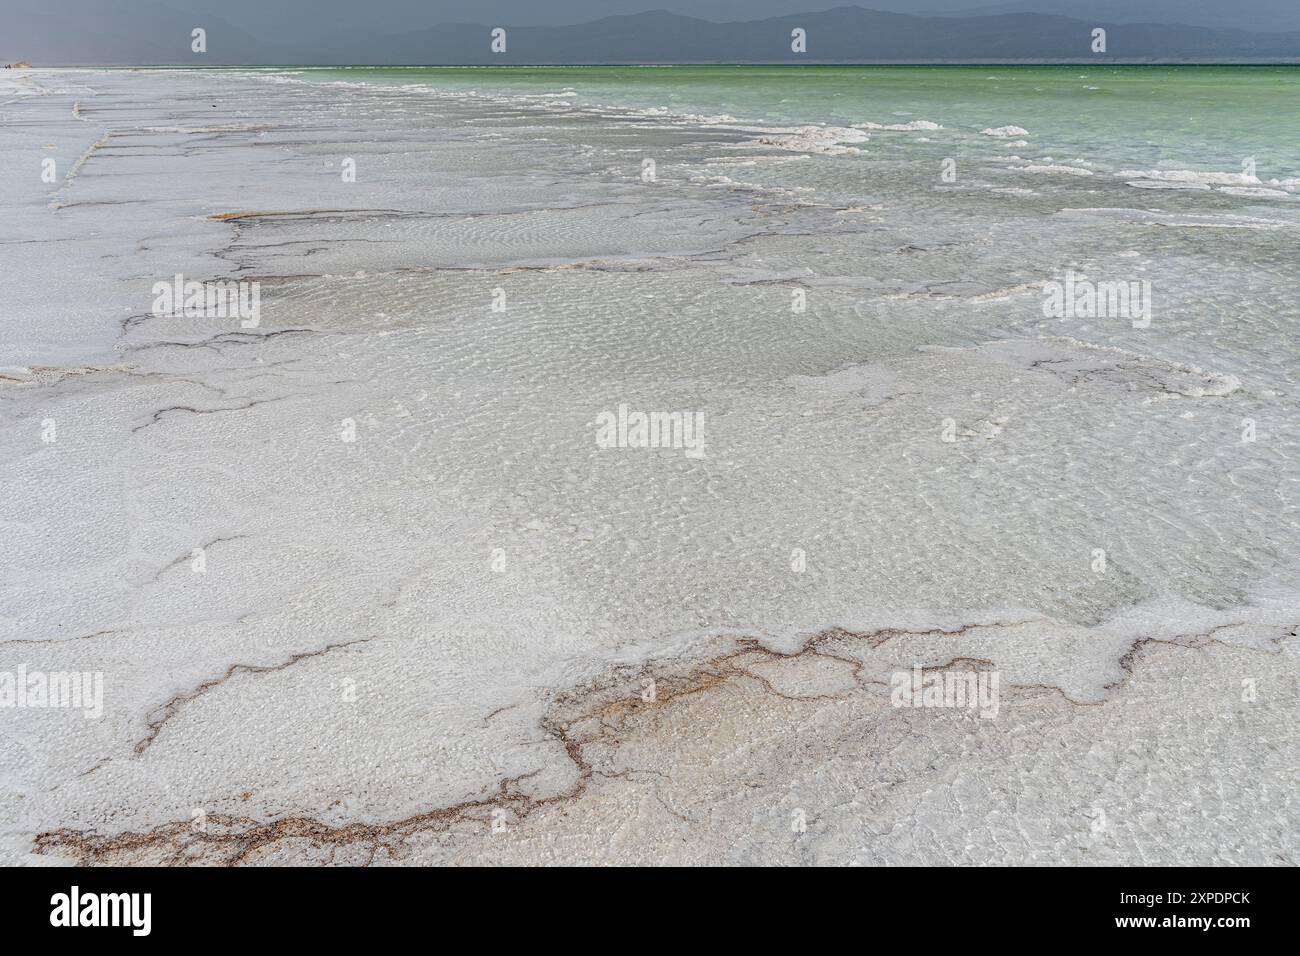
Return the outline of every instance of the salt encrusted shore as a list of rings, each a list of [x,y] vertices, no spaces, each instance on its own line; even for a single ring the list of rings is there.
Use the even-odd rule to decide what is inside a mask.
[[[1261,371],[1200,366],[1154,345],[1118,349],[1039,327],[1037,291],[1075,246],[1117,256],[1139,242],[1124,217],[1049,210],[1072,230],[1046,229],[1040,205],[956,208],[942,225],[885,196],[832,202],[820,184],[718,182],[707,166],[723,149],[785,154],[741,131],[648,123],[644,116],[394,89],[288,83],[237,73],[25,71],[0,86],[0,159],[31,176],[6,186],[0,252],[12,265],[0,367],[1,671],[103,673],[103,717],[57,708],[0,708],[0,860],[11,863],[1046,863],[1295,864],[1298,701],[1293,511],[1295,439],[1240,444],[1241,419],[1276,420],[1288,408]],[[596,417],[619,406],[704,412],[706,454],[596,446]],[[259,283],[260,320],[153,316],[154,285],[177,277]],[[958,707],[897,707],[894,674],[998,673],[997,716]],[[642,181],[642,156],[658,158],[658,181]],[[808,314],[791,315],[794,289],[808,293]],[[40,181],[44,157],[56,159],[57,181]]]

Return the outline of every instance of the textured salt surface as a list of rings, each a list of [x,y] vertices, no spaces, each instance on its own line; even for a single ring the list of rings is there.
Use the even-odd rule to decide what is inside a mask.
[[[5,710],[0,755],[5,860],[122,862],[1295,862],[1297,681],[1294,203],[1277,197],[1134,190],[1121,176],[1043,175],[1082,168],[1037,161],[1007,170],[1003,128],[965,136],[979,174],[941,183],[938,146],[901,134],[937,125],[757,127],[541,99],[171,72],[26,72],[5,83],[0,153],[16,165],[58,158],[60,181],[6,183],[3,252],[13,280],[2,317],[0,669],[103,671],[104,717],[37,708]],[[1160,296],[1151,329],[1118,319],[1044,319],[1041,288],[1064,275],[1150,279]],[[1000,716],[890,706],[890,674],[915,668],[996,668],[1004,690]],[[261,281],[262,322],[151,316],[151,287],[176,275]],[[705,413],[705,454],[597,447],[596,416],[619,407]]]

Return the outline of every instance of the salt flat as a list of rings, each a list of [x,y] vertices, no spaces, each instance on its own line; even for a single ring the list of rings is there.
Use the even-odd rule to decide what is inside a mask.
[[[347,81],[266,71],[20,71],[0,82],[0,159],[31,174],[4,183],[0,249],[7,285],[0,325],[0,673],[102,673],[103,716],[41,705],[0,709],[0,858],[7,862],[204,863],[1295,863],[1297,824],[1297,465],[1293,186],[1272,197],[1133,188],[1127,178],[1017,172],[1005,142],[943,120],[881,129],[778,127],[501,90]],[[1150,329],[1114,317],[1045,319],[1042,289],[1069,269],[1097,279],[1151,280],[1156,296]],[[600,447],[596,421],[617,408],[703,415],[703,456],[679,448]],[[1002,699],[995,718],[954,706],[896,707],[891,681],[920,667],[922,675],[996,671]],[[154,285],[177,277],[258,283],[258,318],[156,315]],[[952,184],[939,179],[947,153],[963,171]]]

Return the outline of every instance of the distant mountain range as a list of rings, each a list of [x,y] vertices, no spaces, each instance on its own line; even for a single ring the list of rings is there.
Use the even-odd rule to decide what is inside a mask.
[[[394,34],[367,33],[318,18],[299,28],[249,28],[248,15],[236,18],[239,24],[145,0],[66,0],[35,12],[5,12],[0,21],[0,60],[53,64],[442,65],[677,63],[1025,62],[1078,61],[1087,62],[1300,61],[1300,14],[1294,31],[1262,33],[1182,24],[1126,23],[1011,10],[1020,6],[1105,9],[1126,6],[1121,0],[1026,0],[988,9],[981,15],[920,16],[850,7],[737,22],[718,22],[662,11],[612,16],[572,25],[511,26],[509,22],[453,23]],[[191,53],[191,30],[200,25],[207,31],[207,54]],[[505,53],[492,52],[489,30],[500,26],[507,28]],[[791,30],[806,30],[807,53],[791,51]],[[1105,54],[1092,53],[1092,29],[1107,30]],[[240,0],[219,6],[223,12],[239,12]],[[1205,6],[1203,0],[1182,0],[1190,7]],[[1175,0],[1152,0],[1173,10]]]
[[[1225,29],[1239,29],[1256,32],[1300,32],[1300,3],[1295,0],[1013,0],[982,5],[972,8],[966,7],[965,0],[946,0],[949,4],[961,3],[963,8],[949,10],[966,16],[1026,12],[1061,15],[1081,19],[1120,23],[1164,23]],[[913,0],[912,12],[921,12],[916,4],[944,3],[945,0]]]

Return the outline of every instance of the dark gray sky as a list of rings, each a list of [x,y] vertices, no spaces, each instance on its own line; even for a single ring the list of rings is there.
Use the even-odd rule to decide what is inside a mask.
[[[605,16],[659,9],[714,20],[751,20],[775,15],[822,10],[849,4],[820,0],[59,0],[0,0],[0,15],[74,9],[84,4],[101,8],[135,9],[138,16],[147,17],[155,5],[195,16],[216,16],[245,30],[258,24],[278,30],[295,27],[307,36],[320,25],[347,25],[373,32],[398,32],[450,22],[486,23],[499,20],[504,25],[564,24],[586,21]],[[1256,30],[1291,29],[1300,18],[1300,0],[873,0],[855,4],[872,9],[921,15],[966,12],[1028,11],[1107,20],[1111,22],[1162,22]]]
[[[1262,30],[1300,18],[1300,0],[1019,0],[879,0],[855,3],[811,0],[219,0],[166,0],[177,8],[215,12],[247,10],[254,16],[266,16],[269,7],[299,15],[309,9],[312,16],[354,20],[359,26],[384,26],[395,31],[453,21],[481,23],[491,20],[507,20],[516,25],[576,23],[616,14],[636,13],[657,9],[714,20],[753,20],[768,16],[823,10],[846,5],[916,15],[994,11],[999,8],[1102,19],[1114,22],[1162,22]]]
[[[203,26],[212,38],[212,61],[235,63],[312,63],[437,62],[438,42],[456,31],[433,28],[455,23],[524,28],[586,23],[604,17],[658,10],[719,22],[760,20],[767,17],[813,13],[851,5],[833,0],[0,0],[0,61],[28,60],[39,63],[176,63],[189,61],[188,36],[192,27]],[[854,6],[916,16],[992,16],[1002,14],[1047,14],[1106,24],[1164,24],[1268,34],[1300,33],[1300,0],[864,0]],[[1185,30],[1171,40],[1173,53],[1194,48],[1214,53]],[[666,41],[709,32],[683,23],[664,28]],[[911,33],[944,32],[938,25],[912,20]],[[1246,49],[1230,36],[1218,36],[1214,49]],[[422,45],[402,59],[403,40],[419,35]],[[608,44],[595,53],[620,62],[618,44]],[[1040,18],[1032,28],[1045,38],[1055,27]],[[1286,56],[1300,56],[1300,39],[1287,39]],[[1150,43],[1134,48],[1134,55],[1161,55]],[[902,56],[925,56],[924,44],[912,44]],[[446,53],[455,62],[476,62],[460,58],[457,47]],[[1033,41],[1026,39],[1025,54],[1033,56]],[[556,36],[549,36],[546,48],[556,48]],[[430,60],[419,59],[420,49],[429,50]],[[874,25],[860,39],[876,35]]]

